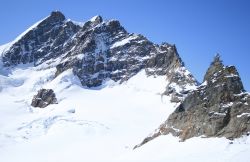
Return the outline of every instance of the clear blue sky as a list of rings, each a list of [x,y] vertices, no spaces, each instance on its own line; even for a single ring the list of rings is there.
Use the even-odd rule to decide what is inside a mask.
[[[250,90],[250,25],[250,0],[87,0],[89,1],[81,0],[2,0],[0,10],[1,27],[0,32],[0,44],[4,44],[12,40],[35,22],[49,15],[52,10],[60,10],[68,18],[78,21],[85,21],[96,15],[100,15],[105,19],[118,19],[128,32],[138,33],[142,34],[155,43],[168,42],[176,45],[181,56],[187,67],[195,76],[200,81],[202,81],[204,74],[210,63],[213,57],[217,52],[221,54],[223,60],[226,65],[235,65],[239,72],[244,83],[245,89]]]

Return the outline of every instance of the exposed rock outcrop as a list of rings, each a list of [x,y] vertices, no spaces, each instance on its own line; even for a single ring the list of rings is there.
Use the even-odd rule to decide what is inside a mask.
[[[44,108],[51,104],[55,104],[57,103],[57,99],[55,94],[53,90],[51,89],[40,89],[37,94],[33,97],[32,101],[31,106],[35,107]]]
[[[250,96],[244,89],[238,73],[234,66],[224,66],[218,54],[211,64],[204,78],[204,83],[200,85],[197,89],[190,92],[184,100],[168,118],[166,122],[161,125],[152,135],[148,137],[139,145],[137,147],[155,138],[160,135],[172,134],[179,137],[183,141],[192,137],[198,136],[213,137],[225,137],[229,139],[237,138],[250,133]]]

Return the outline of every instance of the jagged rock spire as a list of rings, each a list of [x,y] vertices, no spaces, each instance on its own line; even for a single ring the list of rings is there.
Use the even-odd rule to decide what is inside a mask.
[[[212,78],[215,74],[216,73],[221,70],[222,70],[224,66],[222,61],[220,57],[220,54],[217,53],[214,58],[210,65],[210,66],[207,71],[204,78],[204,81],[208,81],[212,79]]]
[[[213,64],[223,65],[222,62],[221,58],[219,57],[221,57],[219,53],[217,53],[214,58],[213,62],[210,64],[215,65]]]
[[[217,86],[222,87],[224,84],[224,90],[229,92],[233,94],[237,94],[245,91],[243,87],[243,85],[238,73],[237,69],[233,66],[224,66],[224,64],[223,64],[219,54],[216,54],[213,61],[207,71],[204,78],[204,81],[207,81],[207,83],[210,87],[213,86]]]

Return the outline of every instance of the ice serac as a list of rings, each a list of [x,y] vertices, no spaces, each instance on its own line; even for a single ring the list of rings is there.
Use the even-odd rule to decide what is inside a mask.
[[[216,55],[213,61],[208,69],[204,78],[204,83],[202,84],[196,89],[190,92],[184,100],[160,127],[156,131],[154,134],[146,138],[139,146],[151,140],[160,135],[165,135],[170,133],[181,138],[182,141],[196,136],[215,137],[225,137],[229,139],[239,138],[243,135],[249,135],[250,129],[250,97],[249,93],[246,93],[244,89],[238,73],[234,66],[224,66],[219,55]]]
[[[121,25],[119,21],[115,20],[103,20],[101,16],[95,16],[83,24],[76,23],[66,19],[62,13],[56,11],[42,21],[28,32],[11,46],[10,49],[3,54],[3,62],[4,66],[13,66],[19,64],[34,63],[35,66],[44,64],[49,67],[56,67],[55,78],[66,70],[73,69],[74,74],[78,76],[83,86],[92,87],[96,87],[102,85],[106,80],[110,79],[121,83],[127,80],[142,70],[146,70],[148,75],[166,75],[169,82],[168,90],[164,94],[172,95],[173,101],[178,102],[183,99],[183,95],[189,90],[188,87],[196,86],[196,81],[186,69],[179,55],[175,46],[165,43],[158,45],[153,43],[143,36],[139,34],[128,33]],[[190,84],[190,86],[185,85]]]

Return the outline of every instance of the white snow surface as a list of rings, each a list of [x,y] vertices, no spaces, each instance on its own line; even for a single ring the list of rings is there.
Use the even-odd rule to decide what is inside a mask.
[[[98,15],[95,16],[90,19],[91,22],[97,21],[95,20],[100,16]]]
[[[115,48],[121,46],[122,46],[129,43],[129,42],[138,38],[138,35],[134,34],[135,35],[132,35],[120,41],[114,43],[110,48]]]
[[[166,96],[160,96],[168,83],[164,76],[156,77],[147,77],[144,70],[128,81],[120,85],[108,79],[103,86],[93,89],[82,87],[77,77],[73,75],[72,70],[67,70],[54,79],[55,68],[45,69],[38,67],[26,66],[22,65],[12,69],[6,70],[5,74],[0,75],[1,86],[0,99],[0,156],[2,162],[54,162],[58,161],[63,162],[101,161],[99,162],[138,161],[150,162],[183,161],[189,162],[200,161],[221,161],[230,162],[236,161],[247,162],[250,157],[250,137],[245,137],[235,140],[231,145],[229,140],[222,138],[204,138],[198,137],[190,139],[185,142],[179,142],[179,139],[170,135],[161,136],[137,149],[133,150],[134,146],[142,141],[145,137],[156,129],[159,125],[165,121],[170,113],[174,111],[176,105],[170,102],[170,98]],[[58,104],[50,105],[43,109],[30,107],[32,98],[40,88],[52,88],[55,92],[58,100]]]
[[[10,48],[13,44],[13,42],[10,42],[6,44],[0,46],[0,59],[3,59],[2,58],[2,54]],[[0,64],[2,64],[2,61],[0,60]]]
[[[248,116],[249,118],[250,114],[250,113],[243,113],[239,115],[236,116],[239,118],[244,116]]]

